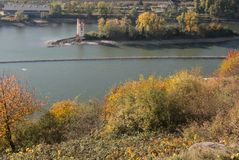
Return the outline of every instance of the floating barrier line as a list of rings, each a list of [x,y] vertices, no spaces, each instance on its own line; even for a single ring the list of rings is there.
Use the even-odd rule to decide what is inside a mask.
[[[30,60],[14,60],[4,61],[0,61],[0,64],[4,64],[19,63],[36,63],[53,62],[66,62],[83,61],[98,61],[115,60],[147,60],[166,59],[202,59],[224,59],[227,57],[225,56],[134,56],[132,57],[108,57],[90,58],[83,58],[65,59],[48,59]]]

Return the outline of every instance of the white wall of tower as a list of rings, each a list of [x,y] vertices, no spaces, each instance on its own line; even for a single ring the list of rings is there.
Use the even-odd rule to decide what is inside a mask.
[[[84,37],[85,31],[85,26],[84,22],[80,21],[80,19],[77,19],[77,36],[81,37],[82,39]]]

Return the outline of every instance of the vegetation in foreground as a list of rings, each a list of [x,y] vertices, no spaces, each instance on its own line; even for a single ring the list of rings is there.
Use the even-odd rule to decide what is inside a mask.
[[[65,100],[55,103],[50,110],[43,113],[39,119],[33,119],[28,117],[29,113],[39,108],[40,104],[35,98],[25,98],[34,96],[30,89],[25,90],[25,86],[20,83],[12,76],[3,76],[0,80],[1,87],[0,108],[1,112],[0,124],[2,124],[0,130],[0,159],[30,159],[142,159],[197,160],[211,159],[230,160],[239,160],[239,148],[237,143],[239,139],[238,121],[239,121],[238,103],[239,89],[238,85],[239,80],[238,61],[239,55],[239,51],[230,51],[227,57],[212,78],[205,79],[198,70],[190,71],[182,71],[166,78],[151,76],[145,79],[142,75],[138,81],[130,81],[122,84],[114,88],[107,94],[103,103],[100,103],[94,100],[84,103],[77,100]],[[6,117],[12,118],[11,123],[7,123]]]

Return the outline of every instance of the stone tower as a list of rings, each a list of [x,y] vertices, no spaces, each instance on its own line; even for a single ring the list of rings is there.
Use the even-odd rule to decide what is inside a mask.
[[[78,17],[77,20],[77,35],[76,33],[77,40],[83,40],[84,39],[85,29],[85,25],[83,21],[81,21]]]

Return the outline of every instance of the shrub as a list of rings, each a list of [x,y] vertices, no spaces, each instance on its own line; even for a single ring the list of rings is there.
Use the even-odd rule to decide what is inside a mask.
[[[204,88],[202,84],[202,77],[197,77],[188,73],[189,72],[180,72],[182,73],[177,73],[177,74],[170,77],[167,81],[167,93],[168,91],[170,101],[169,102],[170,109],[172,113],[171,120],[175,123],[179,124],[186,123],[186,122],[188,118],[192,119],[196,114],[197,116],[196,110],[201,108],[198,108],[197,103],[198,99],[197,98],[198,96]]]
[[[18,127],[15,131],[15,140],[19,149],[20,148],[30,147],[37,144],[43,143],[52,144],[61,142],[63,140],[63,136],[62,127],[55,117],[51,114],[48,112],[35,122],[30,121],[18,125]]]
[[[193,139],[196,137],[201,141],[214,141],[226,144],[233,143],[239,140],[239,124],[238,126],[239,118],[239,106],[238,102],[235,106],[229,109],[223,111],[218,114],[217,115],[213,120],[209,121],[205,121],[202,125],[197,123],[193,123],[184,129],[184,137],[188,138],[189,139]]]
[[[61,101],[54,103],[52,107],[49,112],[55,117],[59,119],[62,119],[63,120],[68,118],[75,114],[76,114],[78,106],[76,102],[69,100],[64,100],[62,101]]]
[[[94,40],[107,39],[106,35],[102,33],[94,32],[96,31],[92,31],[87,33],[86,33],[84,37],[85,37],[86,40]]]
[[[141,79],[137,81],[128,82],[115,88],[106,96],[104,108],[104,113],[106,125],[105,128],[106,133],[123,134],[130,134],[140,132],[145,132],[162,129],[167,130],[175,131],[175,128],[186,125],[194,121],[199,122],[203,122],[206,120],[210,120],[214,117],[221,111],[230,108],[233,104],[232,97],[228,91],[223,89],[217,80],[206,80],[199,75],[195,75],[186,71],[182,71],[164,80],[156,78],[152,76],[147,79]]]
[[[80,137],[82,137],[91,133],[97,129],[101,126],[101,118],[102,110],[101,106],[98,101],[93,100],[86,103],[81,103],[75,102],[77,105],[77,110],[75,110],[75,113],[67,119],[64,119],[63,124],[63,135],[64,139],[77,139]]]
[[[180,36],[180,32],[178,28],[179,27],[172,26],[168,26],[164,28],[165,29],[159,32],[158,33],[157,37],[160,38],[168,39],[172,38],[176,36]]]
[[[220,66],[218,71],[218,75],[222,77],[237,76],[239,75],[239,51],[235,50],[231,50],[231,52],[230,50],[227,57]]]
[[[214,22],[208,24],[204,24],[200,25],[199,30],[199,36],[204,37],[228,37],[233,36],[236,34],[233,31],[222,26],[222,24]]]
[[[16,12],[14,17],[16,21],[21,22],[27,21],[28,20],[28,16],[23,14],[23,12],[22,11],[18,11]]]
[[[115,88],[106,96],[104,110],[104,115],[106,123],[106,132],[123,134],[125,133],[129,134],[137,132],[148,131],[155,130],[162,127],[168,127],[169,119],[169,114],[167,106],[167,98],[166,91],[164,88],[164,84],[162,80],[152,76],[147,79],[142,78],[138,81],[128,82]]]
[[[212,123],[210,124],[209,131],[211,135],[214,139],[222,140],[229,139],[224,137],[230,137],[230,140],[238,141],[239,139],[239,105],[238,103],[234,106],[236,107],[231,108],[228,113],[224,113],[218,114],[218,115]]]
[[[75,139],[86,135],[92,132],[92,131],[100,126],[100,119],[101,109],[99,106],[98,102],[94,101],[90,101],[89,103],[79,103],[74,101],[68,100],[63,100],[65,101],[56,102],[50,110],[50,111],[45,114],[38,120],[34,122],[30,121],[30,122],[19,125],[15,132],[15,140],[19,147],[30,147],[30,146],[42,143],[52,144],[57,143],[70,139]]]
[[[103,38],[117,40],[133,39],[137,39],[140,38],[138,31],[137,31],[133,25],[133,24],[131,20],[127,18],[117,19],[104,19],[102,18],[98,20],[99,35],[103,35],[103,37],[101,36]]]
[[[228,108],[231,104],[230,97],[225,90],[219,86],[219,83],[215,80],[205,80],[202,76],[198,75],[193,75],[186,71],[182,71],[170,77],[167,81],[167,90],[169,98],[169,107],[171,115],[171,122],[174,124],[184,124],[191,121],[200,121],[209,120],[217,114],[220,110],[224,108]]]

